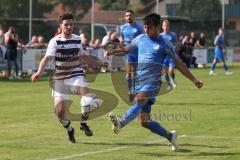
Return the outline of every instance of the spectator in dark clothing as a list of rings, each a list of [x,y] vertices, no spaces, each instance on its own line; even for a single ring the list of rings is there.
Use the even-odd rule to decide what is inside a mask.
[[[8,69],[8,75],[10,80],[14,79],[13,78],[11,75],[12,65],[13,62],[15,66],[16,79],[20,79],[20,77],[18,75],[19,69],[17,61],[17,49],[18,43],[14,27],[9,27],[9,31],[5,34],[5,44],[7,49],[6,50],[5,59],[7,59]]]
[[[206,41],[204,32],[201,32],[200,35],[199,40],[199,44],[204,47],[205,47],[206,43],[205,45]]]
[[[182,55],[179,57],[181,57],[183,61],[187,66],[188,67],[190,68],[190,64],[192,56],[192,49],[193,51],[192,43],[190,41],[190,37],[187,35],[185,35],[182,42],[182,45],[179,52],[181,52],[178,54]]]
[[[190,42],[192,47],[194,47],[197,40],[195,33],[196,32],[192,32],[191,31],[190,36],[189,42]]]

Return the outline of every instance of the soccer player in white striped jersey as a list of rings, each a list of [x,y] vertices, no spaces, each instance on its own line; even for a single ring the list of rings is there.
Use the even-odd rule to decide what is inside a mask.
[[[99,62],[88,56],[84,56],[80,38],[80,37],[74,34],[72,34],[74,25],[73,20],[73,14],[66,13],[59,18],[60,25],[62,32],[50,40],[46,53],[44,57],[41,61],[37,72],[33,74],[31,78],[33,82],[37,81],[40,78],[43,71],[49,60],[52,58],[54,59],[55,71],[53,77],[52,95],[53,95],[55,103],[55,113],[60,122],[67,130],[68,138],[71,143],[76,143],[74,135],[74,129],[71,124],[69,118],[65,112],[68,103],[70,99],[70,94],[74,93],[78,95],[82,96],[81,102],[90,97],[94,97],[94,95],[90,92],[86,82],[84,79],[84,75],[85,71],[81,66],[83,65],[82,61],[102,67],[108,66],[103,62]],[[80,129],[84,131],[86,136],[92,136],[93,134],[86,123],[86,119],[87,120],[90,113],[86,110],[86,106],[82,106],[82,119],[80,123]]]

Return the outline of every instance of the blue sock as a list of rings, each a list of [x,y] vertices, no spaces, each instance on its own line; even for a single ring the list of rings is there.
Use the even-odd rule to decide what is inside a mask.
[[[132,93],[132,89],[133,85],[132,87],[133,83],[133,80],[132,80],[130,75],[128,73],[125,78],[127,82],[128,90],[131,94]]]
[[[223,69],[224,67],[225,71],[228,71],[228,68],[226,64],[223,64]]]
[[[215,69],[216,64],[214,62],[211,67],[211,70],[214,71]]]
[[[131,93],[134,93],[135,87],[135,76],[132,80],[132,82]]]
[[[171,76],[171,77],[174,82],[175,78],[175,74],[174,72]]]
[[[170,132],[169,132],[156,121],[152,120],[153,121],[149,122],[148,126],[146,128],[150,130],[150,131],[163,137],[164,137],[170,141],[171,141],[172,136]]]
[[[165,76],[166,81],[169,82],[170,82],[170,78],[168,73],[166,73]]]
[[[131,107],[130,107],[123,117],[122,120],[120,120],[121,127],[123,127],[131,121],[135,119],[140,113],[142,109],[141,105],[137,103],[135,104]]]

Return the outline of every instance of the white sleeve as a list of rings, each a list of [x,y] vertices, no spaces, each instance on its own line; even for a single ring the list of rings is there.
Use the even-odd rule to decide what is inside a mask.
[[[81,44],[79,48],[80,50],[79,51],[79,55],[84,55],[85,53],[84,49],[83,51],[83,46]]]
[[[56,54],[57,48],[57,44],[55,40],[53,39],[51,39],[49,43],[47,48],[46,55],[51,56],[55,56]]]
[[[109,40],[108,36],[105,36],[102,41],[101,45],[106,45],[109,41]]]

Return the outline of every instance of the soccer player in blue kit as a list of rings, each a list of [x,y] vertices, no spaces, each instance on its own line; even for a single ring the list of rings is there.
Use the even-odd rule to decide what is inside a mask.
[[[134,104],[130,107],[121,120],[117,118],[114,113],[109,113],[109,118],[113,125],[113,130],[115,134],[118,134],[123,127],[140,115],[140,121],[142,126],[148,129],[152,132],[166,138],[171,144],[172,150],[176,150],[177,146],[176,142],[177,136],[176,131],[168,131],[156,121],[151,119],[151,106],[155,103],[157,94],[161,88],[160,82],[161,78],[161,72],[164,59],[167,55],[171,55],[175,61],[176,66],[182,74],[190,80],[199,88],[202,88],[203,82],[195,78],[190,71],[182,61],[176,55],[172,45],[169,41],[165,39],[160,36],[160,20],[161,18],[159,14],[153,13],[144,17],[144,29],[147,34],[142,34],[132,40],[131,44],[121,49],[117,49],[111,53],[108,53],[108,55],[114,54],[115,55],[120,55],[124,53],[130,53],[138,51],[138,63],[136,73],[136,80]]]
[[[225,62],[223,51],[224,47],[225,49],[224,42],[224,30],[223,28],[219,28],[218,33],[217,37],[216,35],[214,42],[215,48],[214,52],[215,51],[214,59],[212,63],[211,69],[209,75],[215,75],[216,73],[214,72],[216,64],[218,61],[222,61],[223,62],[223,66],[226,72],[226,75],[231,75],[232,73],[233,72],[229,71],[227,66]]]
[[[126,23],[120,27],[120,43],[124,46],[126,46],[131,43],[132,39],[145,32],[144,31],[143,26],[140,24],[134,21],[135,17],[133,16],[135,15],[133,11],[131,10],[127,10],[125,13],[125,17]],[[129,101],[132,101],[134,97],[133,94],[133,92],[135,84],[135,75],[137,60],[138,56],[137,52],[129,54],[125,57],[127,58],[126,69],[126,79],[128,87]]]
[[[163,67],[163,72],[165,75],[166,80],[171,86],[175,88],[176,86],[174,79],[175,81],[175,72],[174,74],[175,63],[173,59],[169,54],[164,60]],[[165,38],[171,42],[175,46],[177,41],[177,37],[176,33],[172,32],[169,31],[170,24],[168,20],[166,19],[162,21],[162,26],[163,32],[159,34],[164,38]]]

